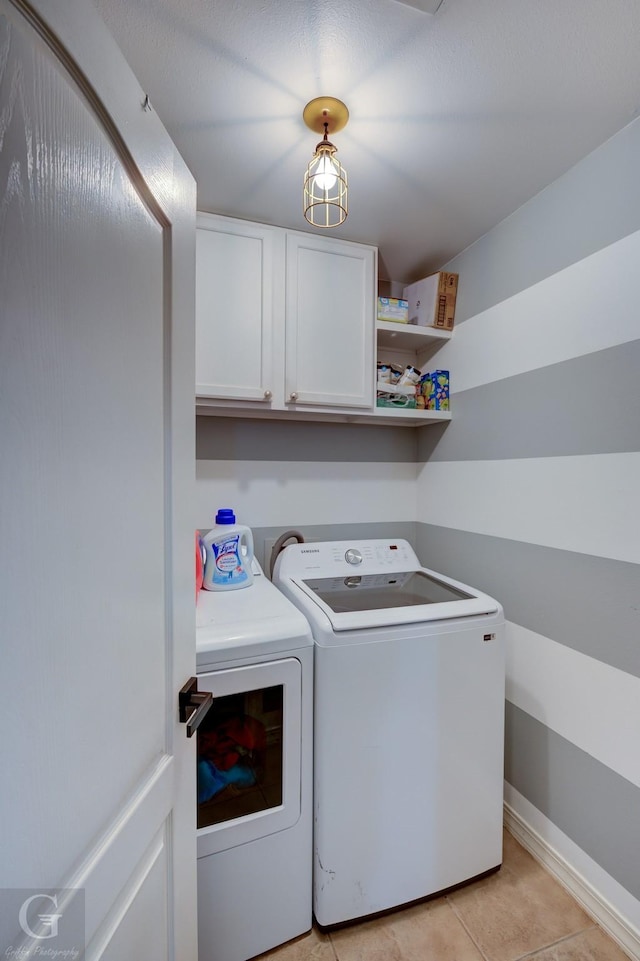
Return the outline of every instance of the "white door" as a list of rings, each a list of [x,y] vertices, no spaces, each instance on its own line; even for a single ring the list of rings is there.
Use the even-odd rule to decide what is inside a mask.
[[[375,288],[377,284],[375,248],[302,233],[288,233],[286,238],[285,381],[285,403],[362,408],[371,408],[373,403],[374,367]]]
[[[257,401],[269,405],[275,389],[272,359],[272,338],[274,283],[274,248],[277,232],[274,228],[207,214],[199,214],[196,243],[196,394],[200,397]]]
[[[93,7],[82,0],[0,0],[0,102],[2,106],[0,170],[0,311],[0,535],[2,668],[1,735],[0,930],[3,956],[79,957],[86,939],[86,958],[196,960],[195,741],[178,722],[177,691],[195,670],[192,486],[194,473],[193,360],[195,184]]]

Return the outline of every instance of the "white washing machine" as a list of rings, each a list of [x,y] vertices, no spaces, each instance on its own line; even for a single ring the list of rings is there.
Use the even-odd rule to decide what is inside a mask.
[[[197,667],[199,691],[214,693],[213,703],[197,730],[198,782],[197,843],[198,865],[198,915],[199,961],[243,961],[309,931],[312,921],[312,782],[313,640],[307,620],[267,579],[255,560],[252,586],[228,592],[200,591],[197,604]]]
[[[280,553],[274,569],[274,582],[310,621],[315,641],[314,787],[314,912],[320,926],[330,926],[379,912],[446,890],[499,867],[502,860],[504,689],[505,679],[504,618],[499,602],[465,585],[423,568],[406,540],[373,540],[293,544]]]

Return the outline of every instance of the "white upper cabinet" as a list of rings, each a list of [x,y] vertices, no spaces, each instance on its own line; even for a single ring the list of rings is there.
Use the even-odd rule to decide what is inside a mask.
[[[376,348],[379,359],[420,366],[452,335],[448,332],[418,327],[376,323],[377,283],[377,249],[373,246],[205,213],[198,213],[196,243],[196,412],[232,416],[335,420],[418,425],[450,419],[450,412],[376,407]]]
[[[274,274],[274,248],[276,244],[277,228],[205,214],[198,214],[196,241],[196,395],[201,397],[270,403],[274,389],[274,376],[272,358]]]
[[[200,212],[197,223],[196,259],[196,393],[198,410],[252,416],[260,414],[310,416],[311,408],[317,415],[373,411],[375,352],[375,295],[377,280],[376,248]]]
[[[344,408],[372,409],[373,389],[376,270],[376,248],[303,233],[288,232],[286,236],[285,371],[285,403],[292,405],[317,405]]]

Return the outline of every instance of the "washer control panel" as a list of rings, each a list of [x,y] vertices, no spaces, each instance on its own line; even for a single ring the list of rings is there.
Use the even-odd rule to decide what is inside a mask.
[[[358,541],[311,542],[289,545],[278,558],[281,576],[299,576],[305,574],[313,574],[319,576],[339,576],[343,571],[345,576],[353,573],[356,568],[361,575],[374,573],[417,570],[421,566],[416,554],[406,540],[371,539]]]

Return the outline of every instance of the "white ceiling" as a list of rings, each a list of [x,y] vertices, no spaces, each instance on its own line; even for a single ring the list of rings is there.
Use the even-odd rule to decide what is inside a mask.
[[[97,6],[198,182],[198,209],[311,231],[302,215],[302,177],[319,137],[305,127],[301,113],[308,100],[323,95],[343,99],[350,111],[349,124],[333,138],[349,177],[349,217],[332,235],[379,246],[381,278],[410,282],[440,267],[640,113],[640,0],[441,0],[357,0],[96,0]]]

